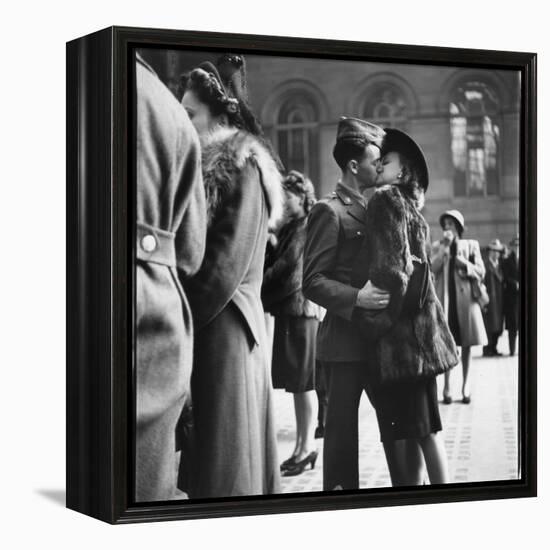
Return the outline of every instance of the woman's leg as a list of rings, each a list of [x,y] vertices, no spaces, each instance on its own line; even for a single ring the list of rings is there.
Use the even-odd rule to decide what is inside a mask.
[[[295,419],[296,430],[295,435],[295,446],[293,451],[291,457],[295,457],[299,454],[301,446],[301,432],[302,434],[301,426],[302,418],[300,414],[299,407],[296,400],[296,395],[298,394],[293,394],[294,405]]]
[[[515,355],[516,347],[517,331],[515,330],[510,330],[509,328],[508,332],[509,348],[510,357],[511,356]]]
[[[438,484],[449,483],[449,478],[447,457],[443,442],[438,433],[438,431],[420,439],[418,441],[423,453],[429,478],[431,484]]]
[[[315,390],[298,393],[293,394],[297,423],[296,449],[294,454],[299,461],[306,457],[309,453],[313,451],[315,447],[314,440],[314,419],[316,416],[316,399]]]
[[[470,346],[462,346],[461,351],[462,370],[463,374],[462,393],[463,397],[469,397],[470,395],[469,375],[470,363]]]
[[[443,395],[444,401],[446,401],[450,400],[451,396],[450,383],[450,371],[446,371],[444,374],[444,382]]]
[[[393,486],[409,486],[422,485],[424,482],[424,462],[420,446],[416,439],[402,439],[404,440],[388,441],[383,443],[386,459],[391,480]]]

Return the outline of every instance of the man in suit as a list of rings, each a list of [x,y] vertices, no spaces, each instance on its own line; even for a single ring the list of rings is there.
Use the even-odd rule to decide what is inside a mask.
[[[358,408],[362,391],[367,389],[367,375],[369,351],[357,329],[351,322],[353,308],[382,309],[389,304],[389,294],[373,286],[369,280],[361,290],[350,285],[352,269],[363,240],[366,208],[365,193],[375,185],[376,171],[384,130],[363,120],[345,117],[340,120],[333,155],[342,172],[341,179],[332,193],[316,203],[309,215],[304,258],[303,290],[306,297],[325,308],[327,313],[319,329],[317,343],[317,358],[322,364],[328,379],[328,405],[325,429],[324,458],[324,490],[359,488],[358,461]]]
[[[519,235],[518,235],[509,243],[512,251],[508,257],[503,262],[502,268],[504,281],[503,296],[503,301],[505,321],[505,325],[508,332],[509,346],[509,352],[511,356],[515,355],[516,349],[516,342],[519,325]]]
[[[488,358],[502,355],[497,349],[498,341],[503,331],[504,322],[503,303],[503,277],[501,257],[504,248],[499,239],[495,239],[489,243],[487,255],[485,262],[485,277],[484,281],[489,299],[489,302],[483,310],[483,316],[488,340],[488,344],[483,349],[483,356]]]

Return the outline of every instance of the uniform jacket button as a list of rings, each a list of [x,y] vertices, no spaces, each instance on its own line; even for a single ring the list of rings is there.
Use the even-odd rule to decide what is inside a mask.
[[[154,236],[150,234],[148,234],[143,237],[141,241],[141,245],[144,251],[148,253],[149,253],[153,252],[156,248],[157,245],[156,240]]]

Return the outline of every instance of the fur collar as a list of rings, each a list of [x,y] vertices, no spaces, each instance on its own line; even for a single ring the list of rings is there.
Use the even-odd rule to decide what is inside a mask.
[[[269,227],[273,228],[282,216],[283,204],[282,178],[275,161],[265,145],[256,137],[242,130],[222,127],[205,138],[201,140],[202,154],[203,176],[207,199],[208,217],[209,224],[224,201],[224,197],[234,183],[234,176],[250,161],[256,162],[261,175],[261,181],[267,199],[269,216]]]

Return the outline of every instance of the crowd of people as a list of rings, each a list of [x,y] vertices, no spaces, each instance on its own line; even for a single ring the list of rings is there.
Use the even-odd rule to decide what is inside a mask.
[[[442,441],[436,375],[445,375],[443,402],[450,403],[449,370],[462,362],[462,402],[470,403],[469,370],[471,345],[484,345],[485,355],[497,355],[496,343],[505,325],[510,336],[510,353],[516,352],[519,240],[511,242],[514,251],[501,263],[502,246],[495,240],[484,265],[478,241],[463,239],[464,217],[454,209],[441,214],[442,239],[432,245],[427,224],[421,212],[429,184],[429,168],[420,146],[401,129],[383,128],[357,118],[341,117],[332,154],[342,174],[331,195],[318,200],[308,176],[283,167],[249,105],[244,57],[224,54],[215,64],[206,61],[182,77],[180,103],[139,55],[136,61],[137,110],[136,377],[136,434],[135,495],[137,502],[279,493],[281,476],[296,476],[317,463],[316,437],[323,437],[323,489],[358,489],[358,407],[363,390],[374,408],[393,486],[448,482],[447,458]],[[272,389],[281,388],[293,394],[296,426],[294,452],[279,460]]]

